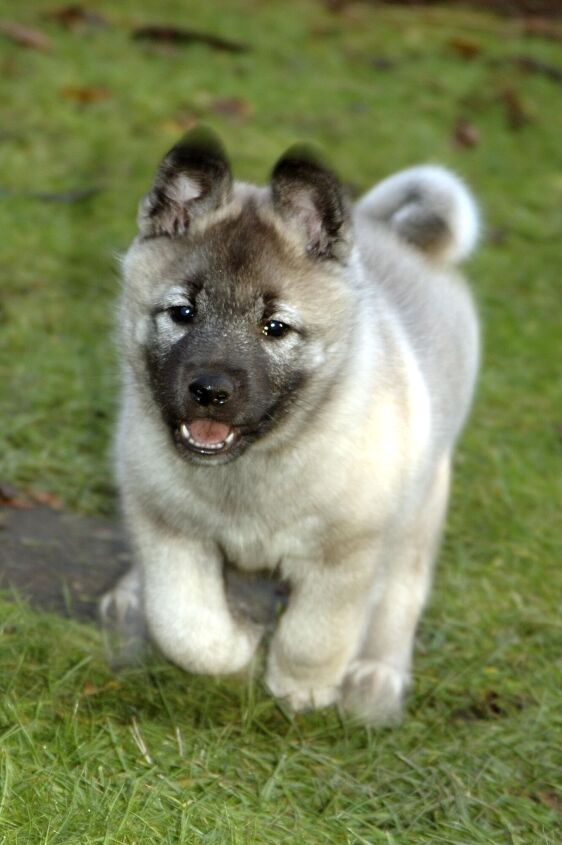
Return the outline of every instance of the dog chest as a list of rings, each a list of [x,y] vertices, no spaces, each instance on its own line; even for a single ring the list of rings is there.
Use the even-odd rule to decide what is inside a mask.
[[[299,557],[310,559],[318,556],[320,552],[319,531],[319,522],[317,518],[308,516],[290,525],[280,525],[274,528],[265,524],[250,520],[239,520],[236,524],[225,527],[218,532],[217,540],[228,562],[240,570],[249,572],[262,570],[273,571],[278,567],[283,559]]]

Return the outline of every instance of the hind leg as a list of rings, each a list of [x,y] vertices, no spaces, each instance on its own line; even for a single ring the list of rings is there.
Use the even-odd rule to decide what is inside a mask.
[[[410,523],[395,540],[388,552],[384,586],[381,595],[373,606],[361,649],[349,666],[343,688],[343,704],[345,709],[364,722],[379,725],[389,724],[400,720],[403,697],[409,682],[412,656],[416,627],[430,588],[433,563],[438,548],[448,497],[450,470],[450,459],[448,455],[441,462],[421,504],[417,509]]]

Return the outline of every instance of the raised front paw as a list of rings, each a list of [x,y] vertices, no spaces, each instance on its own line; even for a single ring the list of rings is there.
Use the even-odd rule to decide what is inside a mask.
[[[140,572],[137,568],[132,568],[121,578],[113,588],[103,595],[100,601],[99,608],[102,624],[107,627],[120,627],[138,622],[143,617],[142,604],[142,588]]]
[[[310,672],[309,677],[300,670],[298,678],[286,670],[282,669],[273,652],[270,656],[265,681],[268,688],[275,697],[284,701],[291,711],[296,712],[319,709],[327,707],[338,701],[340,692],[338,683],[316,670]]]
[[[100,600],[99,609],[101,622],[105,632],[108,636],[107,643],[110,663],[116,668],[132,663],[136,663],[142,656],[146,642],[146,631],[142,600],[142,587],[139,569],[133,568],[124,576],[120,579],[114,588],[106,593]]]
[[[380,661],[364,659],[356,659],[350,664],[342,688],[342,701],[344,709],[363,723],[379,727],[397,724],[401,719],[403,700],[410,679],[391,666]]]

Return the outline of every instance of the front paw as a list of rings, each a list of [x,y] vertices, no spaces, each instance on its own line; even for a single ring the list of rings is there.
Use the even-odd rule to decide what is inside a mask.
[[[391,666],[380,661],[364,659],[357,659],[352,662],[347,672],[342,689],[342,701],[344,709],[354,717],[366,724],[379,727],[397,724],[401,719],[404,694],[408,686],[409,678]]]
[[[122,628],[136,624],[140,625],[143,618],[142,597],[142,584],[139,570],[133,567],[120,579],[114,587],[103,595],[99,604],[99,610],[102,623],[106,628]]]
[[[133,568],[109,591],[101,599],[99,605],[100,620],[105,634],[109,662],[115,669],[137,662],[142,658],[146,642],[146,632],[142,598],[142,585],[139,569]]]
[[[324,708],[336,703],[339,698],[339,684],[331,682],[331,678],[318,676],[318,671],[311,672],[309,677],[300,672],[298,678],[286,670],[282,669],[273,652],[270,656],[268,668],[265,679],[266,686],[275,697],[283,701],[293,713]]]

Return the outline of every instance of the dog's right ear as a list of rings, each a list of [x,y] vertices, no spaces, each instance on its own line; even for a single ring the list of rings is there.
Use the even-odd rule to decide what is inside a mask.
[[[140,203],[138,217],[139,232],[142,237],[169,236],[173,237],[185,234],[192,221],[217,209],[230,199],[232,188],[232,174],[222,143],[214,133],[205,128],[196,128],[184,136],[166,155],[159,166],[152,188]]]

